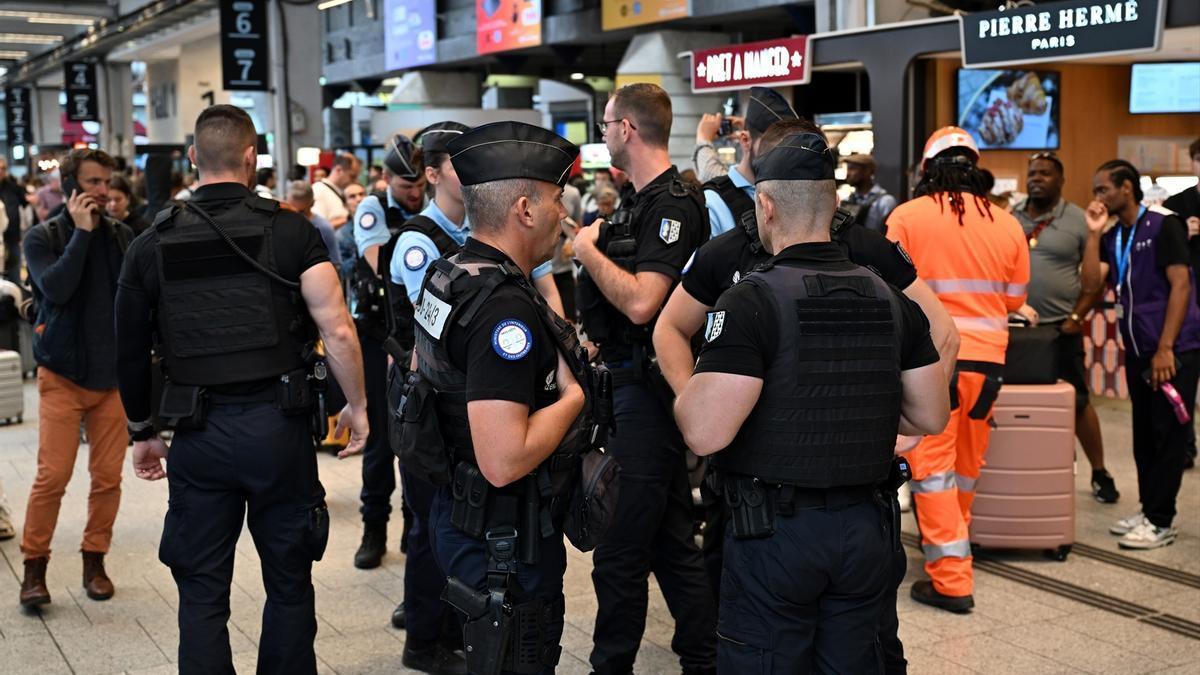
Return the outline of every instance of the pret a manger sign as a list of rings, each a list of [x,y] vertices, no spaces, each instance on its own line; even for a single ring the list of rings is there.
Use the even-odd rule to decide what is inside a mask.
[[[1165,0],[1070,0],[1004,10],[960,15],[964,67],[989,67],[1158,50],[1163,27]]]
[[[796,36],[788,38],[720,47],[692,52],[692,92],[744,89],[758,85],[786,85],[807,84],[810,74],[807,36]]]

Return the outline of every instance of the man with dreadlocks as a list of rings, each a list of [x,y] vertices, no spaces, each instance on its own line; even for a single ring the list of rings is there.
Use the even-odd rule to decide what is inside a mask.
[[[924,146],[921,177],[913,200],[894,209],[887,222],[887,236],[909,251],[921,278],[933,289],[954,320],[961,342],[951,387],[951,417],[943,433],[923,438],[908,454],[913,472],[912,490],[921,531],[926,570],[931,579],[915,582],[910,593],[916,601],[953,612],[968,612],[974,605],[972,568],[968,529],[975,486],[989,441],[991,408],[998,393],[1008,339],[1007,314],[1023,306],[1030,276],[1029,253],[1020,224],[1008,213],[989,204],[982,171],[978,167],[979,152],[970,134],[952,125],[935,131]]]

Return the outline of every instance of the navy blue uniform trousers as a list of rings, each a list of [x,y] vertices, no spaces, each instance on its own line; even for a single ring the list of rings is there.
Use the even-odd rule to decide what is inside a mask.
[[[716,621],[715,606],[702,555],[695,542],[692,500],[684,453],[685,445],[670,413],[648,387],[635,382],[614,389],[614,412],[617,428],[606,447],[621,467],[620,489],[612,527],[594,552],[592,577],[598,601],[591,665],[598,675],[631,673],[646,623],[649,573],[654,572],[676,626],[671,645],[685,672],[710,670],[715,662],[714,631]]]
[[[412,475],[401,466],[400,473],[403,490],[403,500],[412,514],[412,522],[407,534],[407,552],[405,562],[404,586],[405,592],[403,603],[405,610],[407,639],[416,647],[423,647],[436,641],[440,636],[450,609],[440,598],[446,577],[434,554],[432,542],[433,538],[430,517],[432,504],[438,488]]]
[[[364,447],[362,455],[362,487],[360,495],[362,520],[366,523],[387,523],[392,510],[391,499],[396,486],[396,457],[388,445],[387,374],[387,355],[381,343],[367,336],[360,330],[359,336],[363,359],[364,387],[367,399],[367,411],[371,432]]]
[[[486,543],[465,534],[450,523],[451,508],[453,503],[449,487],[436,489],[430,512],[431,533],[434,553],[438,564],[447,576],[456,578],[466,585],[484,592],[487,587],[488,556]],[[547,603],[563,603],[563,579],[566,569],[566,554],[562,533],[540,539],[538,563],[531,565],[518,562],[516,578],[525,600],[534,599]],[[560,645],[563,628],[563,617],[561,613],[556,617],[557,622],[548,632],[544,646],[550,648]],[[543,668],[544,675],[552,675],[554,668]],[[443,579],[438,592],[446,585]]]
[[[736,539],[730,529],[726,536],[718,630],[718,672],[733,674],[875,673],[880,669],[877,645],[881,602],[893,578],[892,524],[890,514],[872,499],[847,506],[799,509],[791,516],[777,516],[775,533],[767,538]]]
[[[179,672],[185,674],[234,673],[227,625],[236,546],[245,518],[260,558],[266,595],[258,657],[258,673],[316,673],[313,643],[317,631],[311,575],[312,563],[323,555],[328,535],[328,519],[319,520],[325,493],[318,479],[314,445],[307,416],[285,417],[271,402],[238,404],[212,404],[204,431],[177,431],[168,458],[169,503],[160,546],[160,560],[170,568],[179,590]]]

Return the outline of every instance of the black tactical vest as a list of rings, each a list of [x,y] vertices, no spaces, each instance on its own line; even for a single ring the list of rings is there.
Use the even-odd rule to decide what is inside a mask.
[[[875,484],[887,477],[893,454],[901,406],[899,310],[886,283],[863,268],[841,271],[819,271],[769,263],[741,282],[758,286],[775,305],[780,324],[778,352],[766,371],[761,396],[730,447],[712,457],[713,466],[722,472],[759,478],[765,482],[819,488]]]
[[[557,315],[545,302],[518,268],[510,262],[473,259],[464,262],[460,253],[434,261],[415,309],[415,348],[418,355],[418,371],[436,392],[438,422],[445,445],[454,461],[477,464],[469,427],[466,396],[466,374],[451,362],[446,339],[451,331],[465,329],[500,284],[517,284],[538,307],[544,324],[555,338],[556,345],[585,391],[589,391],[588,366],[573,326]],[[590,396],[584,409],[554,452],[537,470],[539,491],[548,508],[551,500],[568,495],[581,453],[588,450],[592,429]]]
[[[157,318],[165,373],[172,382],[182,385],[210,386],[263,380],[305,367],[305,355],[315,340],[315,329],[298,290],[285,287],[246,263],[210,225],[185,208],[161,212],[154,225],[158,235],[157,262],[160,291]],[[266,269],[278,274],[273,241],[273,223],[280,204],[273,200],[253,196],[214,218],[236,245]]]
[[[720,175],[702,185],[702,190],[710,190],[715,191],[729,209],[733,217],[734,222],[741,225],[747,217],[755,219],[755,204],[753,199],[741,188],[735,185],[728,175]],[[758,236],[754,236],[755,242]]]
[[[707,212],[701,192],[694,186],[676,177],[671,180],[651,185],[636,194],[636,199],[624,199],[621,206],[603,225],[597,243],[598,248],[611,260],[626,271],[633,272],[636,257],[639,228],[657,225],[643,222],[645,210],[661,192],[668,191],[673,197],[691,199],[704,220],[702,227],[705,241],[709,232]],[[632,353],[631,345],[638,344],[649,347],[654,324],[636,325],[608,301],[583,267],[577,276],[576,295],[582,326],[589,339],[600,347],[604,358],[608,360],[628,358]],[[637,202],[629,207],[630,201]]]
[[[413,306],[404,285],[395,283],[390,272],[391,263],[399,236],[404,232],[413,231],[423,234],[431,240],[444,258],[459,252],[461,246],[433,220],[426,216],[418,215],[411,218],[395,231],[387,243],[379,250],[378,267],[387,290],[386,292],[392,311],[390,326],[390,332],[407,352],[413,348]]]

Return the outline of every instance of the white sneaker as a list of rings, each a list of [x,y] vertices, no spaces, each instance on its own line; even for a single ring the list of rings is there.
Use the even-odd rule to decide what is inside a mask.
[[[0,540],[7,540],[16,537],[16,530],[11,519],[11,513],[6,505],[0,504]]]
[[[1146,550],[1158,548],[1173,543],[1177,536],[1177,530],[1171,527],[1161,528],[1154,525],[1147,520],[1143,522],[1119,539],[1118,543],[1121,548]]]
[[[906,482],[900,486],[897,495],[897,497],[901,512],[907,513],[912,510],[912,501],[911,490],[908,482]]]
[[[1108,529],[1111,534],[1120,536],[1127,534],[1144,522],[1148,522],[1143,513],[1139,512],[1138,513],[1118,521]]]

